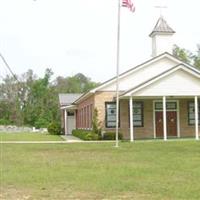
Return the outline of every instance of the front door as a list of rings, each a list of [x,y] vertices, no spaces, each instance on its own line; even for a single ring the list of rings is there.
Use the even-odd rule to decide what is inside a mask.
[[[177,112],[175,111],[170,111],[168,112],[167,113],[167,135],[170,136],[177,136]]]
[[[177,112],[175,111],[167,111],[167,136],[177,136]],[[156,118],[155,116],[156,124],[156,137],[163,137],[163,112],[161,111],[157,112],[156,113]]]
[[[155,119],[156,117],[155,121],[156,119],[156,137],[163,137],[163,112],[156,112]]]
[[[75,112],[73,111],[68,111],[67,116],[68,114],[67,119],[67,135],[71,135],[72,133],[72,129],[73,131],[76,127],[75,114]]]

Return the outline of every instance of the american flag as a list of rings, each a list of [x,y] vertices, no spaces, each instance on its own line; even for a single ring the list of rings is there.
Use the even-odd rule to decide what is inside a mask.
[[[135,12],[135,6],[131,0],[122,0],[122,7],[128,7],[126,8],[130,9],[131,12]]]

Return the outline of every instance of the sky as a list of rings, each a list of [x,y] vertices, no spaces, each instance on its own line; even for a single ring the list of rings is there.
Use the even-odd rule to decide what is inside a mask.
[[[16,0],[0,0],[0,51],[3,55],[15,74],[21,74],[31,69],[40,77],[42,77],[46,68],[51,68],[54,73],[54,78],[58,76],[72,76],[79,72],[91,78],[93,81],[102,82],[116,75],[116,66],[117,4],[118,0]],[[120,67],[120,72],[124,72],[134,66],[151,58],[151,40],[148,36],[153,29],[160,15],[160,10],[154,7],[161,5],[168,7],[162,10],[162,14],[168,23],[176,32],[174,36],[175,44],[192,51],[196,51],[196,46],[200,41],[200,27],[198,23],[200,16],[199,8],[200,6],[200,1],[196,0],[185,1],[181,0],[134,0],[136,10],[133,14],[126,8],[121,8]],[[9,73],[1,59],[0,62],[0,79]]]

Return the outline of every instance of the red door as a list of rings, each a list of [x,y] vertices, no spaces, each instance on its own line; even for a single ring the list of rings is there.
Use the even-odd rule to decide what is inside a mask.
[[[175,111],[170,111],[168,112],[167,113],[167,135],[170,136],[177,136],[177,112]]]
[[[167,111],[167,136],[177,136],[177,112],[175,111]],[[156,124],[156,136],[159,137],[163,137],[163,112],[156,112],[156,118],[155,116]]]
[[[156,112],[156,120],[155,118],[156,122],[156,137],[163,137],[163,112]]]

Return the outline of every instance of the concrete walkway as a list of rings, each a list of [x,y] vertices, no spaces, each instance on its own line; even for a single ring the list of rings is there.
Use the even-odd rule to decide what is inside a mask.
[[[62,144],[69,143],[86,142],[78,138],[71,135],[61,135],[61,139],[62,137],[63,141],[0,141],[0,144]]]
[[[61,137],[65,140],[63,141],[0,141],[0,144],[58,144],[75,143],[112,143],[115,141],[98,141],[100,140],[94,141],[85,141],[78,138],[74,136],[70,135],[61,135]]]
[[[67,143],[67,141],[0,141],[0,144],[62,144]]]
[[[73,136],[60,136],[65,140],[63,141],[0,141],[0,144],[58,144],[81,143],[115,143],[115,141],[113,140],[106,140],[88,141],[84,141],[80,139]],[[138,143],[153,142],[151,143],[160,142],[164,142],[162,143],[170,142],[174,142],[181,141],[179,142],[186,141],[193,141],[200,142],[200,140],[198,140],[198,141],[192,138],[183,138],[181,139],[170,139],[166,141],[162,140],[163,139],[146,140],[136,140],[132,143]]]
[[[72,135],[61,135],[61,136],[66,142],[70,143],[83,142],[84,142],[84,141]]]

